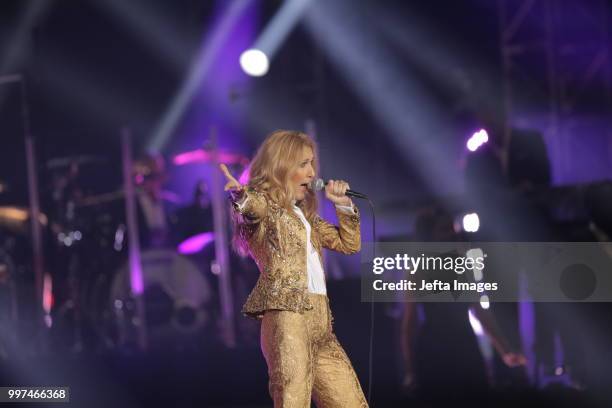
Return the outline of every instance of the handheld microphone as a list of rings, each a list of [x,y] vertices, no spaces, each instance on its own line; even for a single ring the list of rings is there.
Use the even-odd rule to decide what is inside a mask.
[[[312,180],[310,184],[309,182],[308,188],[313,191],[316,192],[323,190],[325,186],[328,182],[323,181],[323,179],[319,178]],[[368,199],[368,198],[365,194],[357,192],[349,189],[350,190],[346,190],[345,195],[351,197],[363,199]]]

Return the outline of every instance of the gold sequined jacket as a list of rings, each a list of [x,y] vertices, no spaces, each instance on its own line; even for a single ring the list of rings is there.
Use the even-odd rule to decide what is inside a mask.
[[[266,310],[288,310],[300,313],[313,308],[307,295],[308,291],[306,256],[306,229],[297,214],[276,204],[267,194],[250,189],[244,189],[233,198],[233,206],[242,228],[239,229],[248,243],[250,256],[254,259],[260,272],[258,280],[241,310],[247,316],[260,318]],[[320,258],[323,247],[347,254],[357,253],[361,248],[359,212],[356,207],[354,213],[348,213],[336,209],[339,226],[335,226],[327,222],[317,215],[311,223],[311,241]]]

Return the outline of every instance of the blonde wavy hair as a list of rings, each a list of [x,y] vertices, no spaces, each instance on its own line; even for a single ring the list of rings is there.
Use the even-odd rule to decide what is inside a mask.
[[[293,200],[293,192],[289,180],[294,171],[298,168],[300,157],[305,146],[313,150],[313,165],[316,174],[318,170],[318,153],[316,143],[304,132],[289,130],[277,130],[267,136],[257,151],[251,163],[249,180],[247,187],[264,194],[277,205],[292,212]],[[248,236],[255,232],[257,239],[262,239],[263,230],[259,228],[255,231],[247,231],[248,227],[241,223],[234,216],[234,235],[233,240],[234,248],[240,255],[245,256],[248,252]],[[308,189],[304,199],[296,203],[303,212],[307,220],[312,224],[317,213],[318,204],[317,195]]]

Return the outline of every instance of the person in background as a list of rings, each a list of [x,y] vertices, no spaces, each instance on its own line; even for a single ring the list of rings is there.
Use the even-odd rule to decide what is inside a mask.
[[[425,396],[459,397],[480,394],[488,388],[488,383],[486,367],[480,351],[476,337],[469,321],[469,310],[479,320],[485,332],[508,367],[517,367],[525,365],[526,361],[524,355],[511,346],[501,330],[493,314],[479,305],[461,302],[445,303],[424,302],[418,303],[412,299],[405,303],[401,324],[401,348],[404,364],[403,390],[408,393],[421,393]],[[454,229],[453,220],[446,212],[434,208],[424,211],[416,219],[414,237],[417,242],[450,242],[460,240]]]

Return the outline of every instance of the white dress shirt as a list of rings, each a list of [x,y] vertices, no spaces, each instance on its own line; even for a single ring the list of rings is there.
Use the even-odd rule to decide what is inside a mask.
[[[311,225],[305,217],[300,208],[294,205],[293,208],[294,212],[298,215],[304,225],[306,232],[307,277],[308,281],[308,290],[310,293],[326,295],[325,279],[323,270],[319,256],[316,250],[311,243]]]

